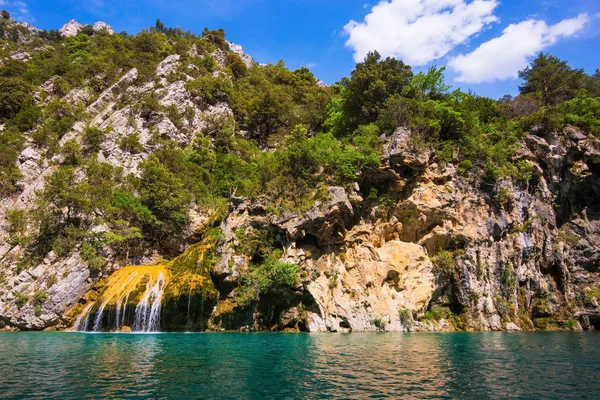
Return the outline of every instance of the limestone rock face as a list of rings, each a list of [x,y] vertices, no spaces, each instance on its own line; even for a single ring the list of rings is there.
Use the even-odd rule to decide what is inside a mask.
[[[94,31],[98,32],[104,30],[106,30],[110,35],[114,34],[114,31],[112,27],[106,23],[101,21],[97,21],[99,22],[94,23],[93,27]]]
[[[431,155],[431,151],[425,147],[419,145],[414,141],[417,140],[409,129],[401,127],[394,132],[384,146],[383,159],[387,161],[391,166],[406,167],[416,170],[422,170],[426,168],[429,162]]]
[[[346,225],[353,216],[353,210],[344,188],[338,187],[330,187],[328,190],[329,199],[324,201],[317,201],[313,207],[304,214],[286,212],[272,223],[285,232],[289,240],[295,240],[303,238],[308,234],[316,238],[322,243],[330,243],[343,241],[344,234]]]
[[[72,19],[65,24],[59,29],[59,33],[63,36],[67,37],[71,37],[75,36],[81,32],[81,31],[86,25],[80,23],[73,19]],[[94,23],[92,27],[95,32],[100,32],[98,31],[106,30],[110,34],[114,34],[113,28],[104,22],[100,21]]]
[[[210,330],[302,330],[316,332],[495,330],[515,331],[542,328],[550,322],[555,329],[600,329],[600,141],[572,127],[546,136],[534,131],[522,138],[513,160],[530,168],[532,178],[525,182],[503,179],[492,185],[473,172],[460,172],[455,155],[443,160],[406,126],[380,138],[382,148],[381,167],[364,173],[352,186],[315,188],[315,201],[301,209],[284,209],[273,197],[242,198],[231,194],[229,205],[213,219],[212,212],[198,206],[188,209],[189,225],[168,242],[172,253],[182,254],[209,229],[217,239],[211,249],[210,277],[220,295],[210,315]],[[253,134],[238,130],[239,124],[228,102],[208,102],[186,89],[200,71],[189,59],[206,55],[194,44],[185,58],[177,54],[166,55],[153,71],[119,70],[106,86],[91,86],[90,81],[103,81],[101,73],[64,93],[55,75],[31,92],[39,106],[56,100],[80,111],[78,119],[59,140],[59,146],[71,140],[85,146],[84,135],[88,125],[104,131],[97,158],[123,170],[124,175],[140,176],[140,165],[164,142],[191,149],[198,133],[217,132],[224,125],[238,136]],[[70,255],[60,258],[51,250],[25,269],[22,262],[26,243],[15,238],[7,218],[9,212],[33,210],[47,179],[63,160],[61,154],[45,152],[33,139],[31,129],[15,164],[19,169],[18,193],[0,200],[0,329],[40,329],[65,327],[69,320],[64,315],[96,283],[119,266],[108,249],[99,250],[108,262],[102,271],[92,269],[75,248]],[[267,261],[297,272],[297,281],[261,292],[251,278]],[[134,263],[148,264],[161,257],[158,246],[150,245],[136,254]],[[50,48],[40,47],[5,54],[24,61]],[[63,36],[76,36],[85,26],[72,19],[60,31]],[[229,49],[251,67],[253,60],[237,44],[229,43]],[[227,60],[226,50],[208,50],[222,68]],[[140,145],[133,149],[123,146],[124,138],[136,137]],[[109,229],[103,220],[92,228],[98,235]],[[98,21],[92,29],[114,32],[107,24]],[[224,69],[215,71],[213,75],[232,79]]]
[[[87,265],[77,253],[66,260],[59,260],[51,253],[43,263],[31,270],[21,271],[8,280],[7,284],[0,288],[0,306],[4,310],[0,317],[1,324],[26,330],[36,329],[40,330],[50,327],[61,327],[63,313],[72,307],[89,289],[92,283]],[[46,299],[36,300],[36,292],[44,292]],[[14,254],[14,250],[6,256]],[[24,299],[21,303],[18,299]]]
[[[64,36],[69,37],[76,36],[79,32],[82,28],[83,30],[84,25],[77,22],[77,21],[73,19],[69,21],[59,29],[59,32]]]
[[[413,315],[422,315],[432,296],[435,288],[431,262],[422,247],[414,244],[397,241],[390,241],[377,248],[370,244],[357,245],[349,249],[344,261],[338,257],[332,256],[318,260],[314,265],[324,273],[308,285],[308,290],[317,304],[318,311],[310,314],[307,329],[313,332],[329,331],[340,332],[356,332],[382,330],[391,331],[399,331],[408,330],[407,321],[402,321],[400,311],[407,310]]]
[[[242,46],[231,42],[227,42],[231,51],[239,56],[246,65],[248,68],[252,66],[254,62],[252,57],[244,52]]]

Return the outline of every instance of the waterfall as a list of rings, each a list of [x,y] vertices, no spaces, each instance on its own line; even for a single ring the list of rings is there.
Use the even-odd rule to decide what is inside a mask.
[[[147,289],[142,299],[135,308],[135,318],[133,328],[134,331],[139,332],[156,332],[160,331],[160,316],[162,297],[165,285],[165,280],[162,272],[153,286],[150,281],[147,284]]]
[[[108,280],[105,288],[97,300],[87,305],[74,323],[73,330],[87,332],[99,332],[118,331],[123,330],[128,324],[133,332],[160,332],[160,320],[163,295],[167,280],[168,273],[162,265],[143,267],[139,266],[125,267],[115,272]]]
[[[86,307],[76,320],[73,326],[72,330],[75,331],[87,331],[89,323],[89,316],[90,316],[89,312],[91,308],[92,308],[94,304],[92,303],[86,306]]]

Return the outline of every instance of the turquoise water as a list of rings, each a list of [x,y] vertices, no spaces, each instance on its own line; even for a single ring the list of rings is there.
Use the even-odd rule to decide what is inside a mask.
[[[164,334],[152,335],[57,333],[0,333],[0,398],[253,398],[411,398],[599,398],[600,387],[600,333],[467,333],[445,334],[247,334],[235,333],[213,334]]]

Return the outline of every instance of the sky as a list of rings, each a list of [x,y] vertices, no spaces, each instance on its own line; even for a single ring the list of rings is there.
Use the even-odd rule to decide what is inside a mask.
[[[494,98],[518,94],[518,73],[540,52],[548,52],[565,60],[574,68],[582,68],[590,74],[600,67],[600,0],[387,0],[371,2],[348,0],[49,0],[0,0],[0,8],[10,11],[15,19],[29,22],[41,29],[57,29],[71,19],[90,24],[100,20],[109,24],[118,32],[125,31],[133,34],[153,25],[158,17],[167,26],[178,27],[200,34],[204,27],[225,29],[227,39],[240,45],[259,63],[273,63],[282,59],[290,70],[306,66],[320,79],[331,84],[350,74],[356,62],[362,60],[368,51],[377,50],[383,55],[397,58],[412,66],[414,71],[425,71],[433,65],[446,66],[446,80],[452,87]]]

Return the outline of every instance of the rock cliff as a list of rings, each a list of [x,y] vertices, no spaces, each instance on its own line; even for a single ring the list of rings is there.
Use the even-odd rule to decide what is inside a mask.
[[[471,171],[439,157],[434,146],[416,145],[414,132],[406,125],[379,136],[380,166],[356,178],[350,186],[327,185],[307,208],[274,209],[265,196],[239,197],[233,192],[224,207],[189,206],[186,226],[177,237],[163,238],[163,245],[149,245],[124,259],[116,257],[112,248],[104,246],[97,252],[107,263],[96,270],[80,245],[66,257],[50,249],[31,267],[22,266],[27,246],[13,239],[8,212],[34,210],[50,177],[69,154],[47,151],[34,139],[34,128],[25,132],[27,138],[15,164],[20,174],[17,192],[0,200],[0,328],[34,330],[67,328],[74,322],[74,310],[80,312],[111,274],[128,264],[149,265],[190,250],[190,246],[201,241],[206,255],[194,258],[191,268],[210,259],[210,267],[211,309],[199,315],[198,329],[221,330],[297,330],[317,332],[576,329],[600,327],[599,291],[600,277],[600,142],[591,135],[571,127],[548,134],[533,130],[520,139],[513,159],[526,165],[532,176],[525,182],[504,178],[490,184]],[[151,79],[143,79],[138,67],[122,70],[110,85],[94,92],[89,79],[63,93],[59,89],[60,77],[53,77],[33,91],[36,101],[43,106],[57,100],[81,111],[57,144],[64,147],[71,141],[84,146],[86,132],[92,127],[107,133],[98,147],[97,158],[134,178],[140,175],[140,165],[157,150],[162,139],[186,148],[194,147],[198,132],[215,132],[231,125],[230,136],[252,137],[253,132],[237,129],[232,106],[218,89],[209,101],[199,99],[191,83],[196,80],[198,67],[189,63],[201,51],[195,46],[165,56],[150,72]],[[231,53],[236,55],[246,67],[261,68],[234,43],[209,51],[217,66],[210,76],[228,82],[235,74]],[[293,270],[298,279],[279,285],[264,285],[257,276],[257,264]],[[63,36],[76,37],[85,26],[71,20],[59,31]],[[190,305],[177,297],[173,302],[173,315],[186,315],[180,308]],[[99,235],[109,230],[104,223],[89,225]],[[123,144],[125,138],[136,136],[135,151]],[[92,30],[114,32],[105,23],[96,23]],[[269,243],[274,250],[267,258],[262,244]],[[168,325],[180,330],[182,324],[172,318]],[[204,301],[204,294],[195,294],[195,301]],[[269,142],[261,150],[268,153]]]

